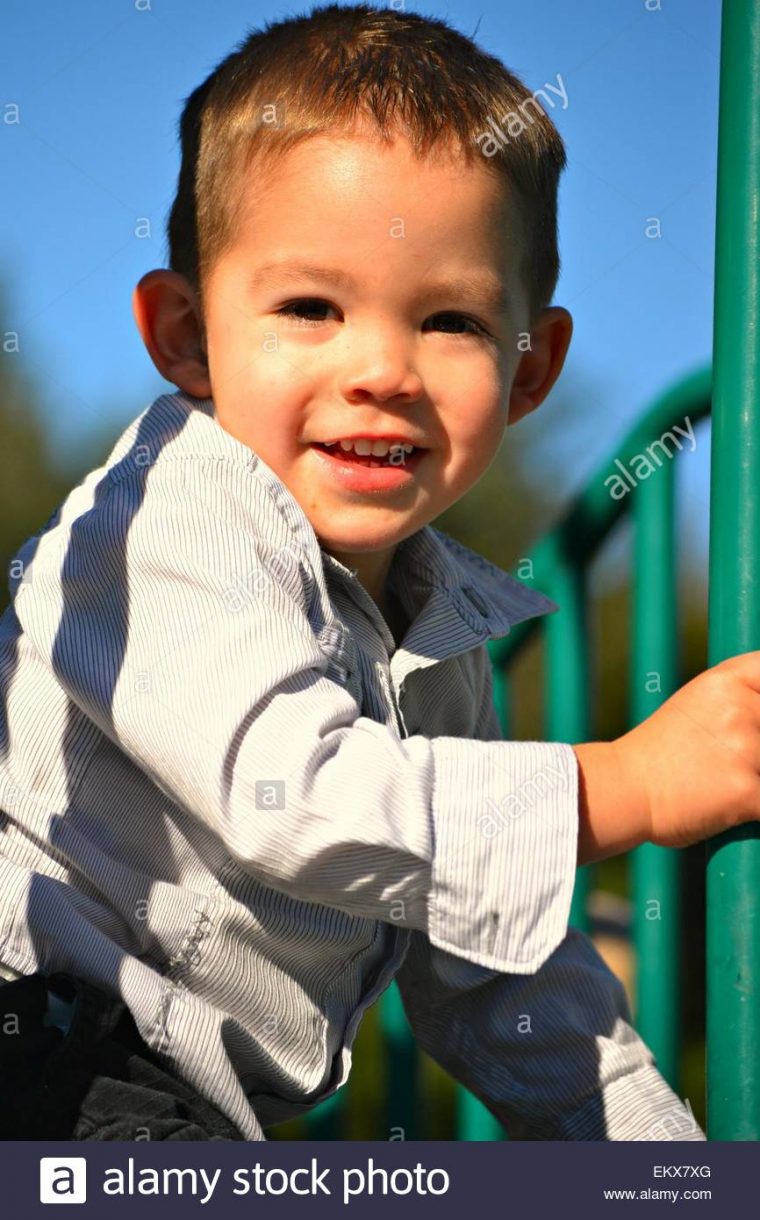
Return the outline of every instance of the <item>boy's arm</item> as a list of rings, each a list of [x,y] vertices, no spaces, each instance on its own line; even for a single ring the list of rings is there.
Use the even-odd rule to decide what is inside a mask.
[[[642,798],[639,785],[632,782],[620,753],[618,743],[602,741],[578,744],[573,747],[579,766],[579,810],[578,865],[584,865],[631,850],[650,838],[650,830],[646,813],[646,801]]]
[[[176,805],[166,813],[216,862],[220,847],[252,878],[292,897],[422,931],[439,947],[483,965],[519,973],[535,971],[565,936],[577,853],[577,764],[571,746],[560,743],[509,743],[415,736],[401,741],[394,730],[365,716],[342,680],[330,640],[322,643],[310,618],[308,552],[299,557],[297,533],[244,462],[197,459],[159,461],[83,487],[62,518],[40,541],[14,604],[26,636],[72,700]],[[136,836],[140,834],[140,809],[134,810]]]
[[[651,1052],[633,1028],[624,988],[586,937],[571,928],[566,937],[536,974],[516,976],[490,971],[433,947],[422,933],[415,932],[396,980],[412,1030],[421,1048],[484,1103],[514,1139],[603,1141],[678,1140],[703,1141],[706,1137],[690,1112],[657,1071]]]

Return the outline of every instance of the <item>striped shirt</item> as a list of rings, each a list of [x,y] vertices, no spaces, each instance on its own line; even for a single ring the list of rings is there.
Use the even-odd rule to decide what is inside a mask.
[[[303,509],[270,468],[215,421],[213,403],[178,392],[161,396],[124,431],[105,463],[74,488],[41,531],[20,548],[10,567],[11,604],[0,621],[0,962],[8,972],[69,971],[125,1000],[147,1045],[252,1140],[263,1139],[265,1126],[305,1113],[345,1083],[361,1016],[395,977],[415,1036],[422,1048],[483,1101],[514,1137],[543,1139],[704,1139],[631,1025],[623,988],[586,937],[567,927],[577,853],[577,762],[568,743],[503,742],[494,708],[486,641],[558,606],[429,525],[399,544],[388,580],[410,623],[399,646],[354,572],[323,550]]]

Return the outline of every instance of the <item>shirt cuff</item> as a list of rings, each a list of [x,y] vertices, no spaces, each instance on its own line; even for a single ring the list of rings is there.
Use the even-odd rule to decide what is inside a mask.
[[[537,1138],[563,1140],[638,1141],[706,1141],[706,1134],[697,1124],[689,1104],[684,1104],[662,1077],[654,1064],[649,1063],[616,1078],[586,1100],[580,1108],[565,1116],[558,1116],[551,1129]]]
[[[441,737],[430,740],[434,761],[433,819],[434,847],[428,933],[431,944],[498,972],[535,973],[565,937],[576,874],[578,842],[578,763],[570,744],[537,742],[479,742]]]

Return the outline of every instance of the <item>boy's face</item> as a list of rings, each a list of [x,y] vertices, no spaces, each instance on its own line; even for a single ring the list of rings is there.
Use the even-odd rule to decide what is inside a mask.
[[[323,547],[360,572],[371,591],[386,573],[396,545],[460,499],[483,474],[497,452],[507,422],[513,378],[522,357],[518,336],[530,329],[528,299],[519,273],[523,250],[519,212],[491,172],[438,154],[421,161],[400,135],[390,147],[359,135],[314,136],[294,148],[263,177],[252,172],[234,246],[216,261],[205,284],[205,322],[209,380],[218,423],[255,451],[288,487],[309,518]],[[380,436],[414,444],[411,456],[395,448],[376,469],[336,445],[320,449],[321,442]]]

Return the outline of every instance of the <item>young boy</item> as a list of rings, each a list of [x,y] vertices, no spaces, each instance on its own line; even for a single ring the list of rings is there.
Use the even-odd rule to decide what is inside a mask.
[[[733,659],[690,682],[645,723],[613,743],[501,742],[485,641],[557,606],[429,525],[478,481],[496,455],[505,429],[542,403],[560,372],[572,333],[569,313],[549,304],[557,278],[556,189],[565,154],[558,134],[515,76],[444,23],[397,11],[329,6],[251,34],[188,99],[181,122],[182,167],[169,225],[170,268],[145,274],[133,297],[137,323],[155,366],[177,389],[146,409],[15,559],[0,639],[4,704],[0,844],[0,955],[5,1134],[12,1138],[264,1138],[264,1127],[305,1112],[345,1083],[360,1017],[395,976],[418,1043],[480,1098],[515,1138],[588,1140],[705,1139],[632,1028],[623,989],[586,937],[566,927],[576,866],[648,841],[681,846],[758,816],[757,653]],[[529,119],[518,137],[496,141],[490,119],[504,123],[520,106]]]

